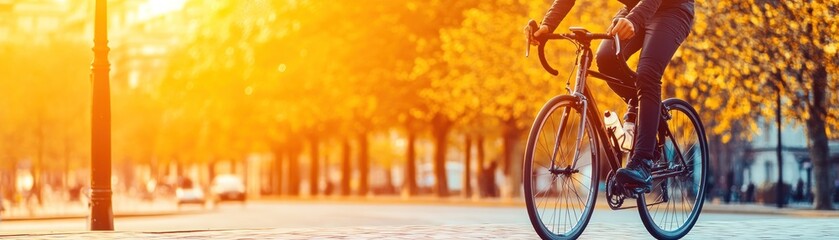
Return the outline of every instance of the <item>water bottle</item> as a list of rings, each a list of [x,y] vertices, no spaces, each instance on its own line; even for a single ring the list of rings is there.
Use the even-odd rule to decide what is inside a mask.
[[[631,148],[631,144],[632,144],[631,140],[627,141],[627,135],[616,113],[612,111],[606,111],[604,115],[604,123],[607,129],[614,129],[613,133],[615,138],[617,139],[618,143],[623,151],[628,152]],[[634,123],[633,125],[633,131],[634,129]]]

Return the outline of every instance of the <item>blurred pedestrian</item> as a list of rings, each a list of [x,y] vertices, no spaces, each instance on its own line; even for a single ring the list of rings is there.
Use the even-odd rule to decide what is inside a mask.
[[[796,184],[796,187],[795,192],[793,196],[793,200],[797,202],[800,202],[804,200],[804,181],[800,178],[799,178]]]
[[[745,201],[749,203],[755,202],[755,187],[754,183],[750,182],[749,183],[747,186],[745,193]]]
[[[705,191],[706,201],[713,201],[715,196],[715,191],[714,193],[715,187],[715,179],[712,174],[708,173],[710,174],[706,180],[706,187]]]
[[[839,202],[839,178],[837,178],[834,182],[834,202]]]
[[[724,195],[725,194],[723,198],[724,203],[729,203],[735,199],[731,199],[734,197],[734,193],[737,192],[736,188],[733,182],[734,182],[734,172],[730,170],[729,170],[726,175],[725,182],[725,186],[726,186]]]
[[[740,202],[740,194],[739,187],[738,187],[735,185],[731,185],[729,189],[729,193],[730,195],[729,197],[731,202],[735,203]]]

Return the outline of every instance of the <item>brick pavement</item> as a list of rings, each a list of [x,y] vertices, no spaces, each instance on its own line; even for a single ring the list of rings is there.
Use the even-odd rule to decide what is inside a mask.
[[[297,197],[272,197],[268,196],[256,202],[326,202],[368,204],[411,204],[434,205],[472,206],[491,207],[495,206],[502,207],[525,207],[523,199],[474,199],[452,198],[416,197],[407,199],[399,197],[332,197],[303,198]],[[34,220],[78,218],[86,218],[89,210],[84,203],[52,202],[35,210],[35,215],[31,215],[24,207],[10,208],[0,214],[1,221]],[[782,209],[778,209],[773,206],[754,204],[722,204],[706,202],[702,212],[742,214],[771,214],[810,217],[839,217],[839,211],[822,211],[810,210],[808,206],[789,207]],[[193,206],[187,206],[185,211],[178,208],[174,201],[170,199],[147,202],[123,197],[114,198],[114,213],[118,216],[152,216],[199,212],[200,208]],[[608,209],[603,196],[599,196],[596,208],[601,209]]]
[[[504,225],[494,224],[477,224],[473,225],[441,225],[391,226],[361,227],[286,229],[282,228],[272,229],[242,229],[168,232],[83,232],[6,235],[1,237],[13,239],[536,239],[537,237],[530,226],[526,224]],[[727,221],[717,221],[699,222],[686,239],[839,239],[839,219],[827,218],[811,218],[801,220],[773,219],[737,222]],[[592,222],[585,231],[581,239],[651,239],[639,222],[623,223],[602,223]]]

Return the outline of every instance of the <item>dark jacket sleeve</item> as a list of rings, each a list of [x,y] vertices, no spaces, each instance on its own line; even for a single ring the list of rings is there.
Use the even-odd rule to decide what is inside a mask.
[[[658,9],[661,4],[661,0],[641,0],[635,7],[631,9],[629,13],[626,17],[632,23],[636,30],[640,29],[644,29],[645,24],[654,14]]]
[[[554,31],[569,12],[575,3],[575,0],[554,0],[554,1],[542,21],[542,25],[547,26],[550,32],[554,32]]]
[[[629,14],[629,10],[625,7],[622,7],[618,12],[613,18],[613,20],[619,18],[624,18]]]

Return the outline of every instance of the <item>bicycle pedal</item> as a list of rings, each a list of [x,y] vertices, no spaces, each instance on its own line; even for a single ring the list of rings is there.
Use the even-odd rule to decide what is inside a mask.
[[[638,187],[634,189],[635,193],[641,194],[642,193],[646,194],[651,192],[651,190],[650,188],[642,187]]]
[[[644,194],[652,192],[650,188],[646,186],[634,185],[626,184],[625,186],[624,184],[624,189],[627,190],[628,193],[632,193],[628,195],[637,194]]]

